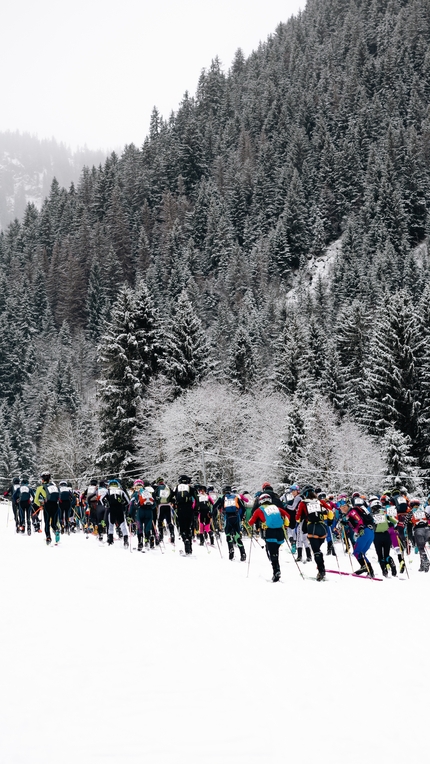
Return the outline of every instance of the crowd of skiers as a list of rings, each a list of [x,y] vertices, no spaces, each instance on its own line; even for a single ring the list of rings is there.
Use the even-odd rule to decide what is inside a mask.
[[[335,542],[340,542],[347,553],[357,561],[356,575],[375,576],[368,554],[373,543],[383,576],[397,575],[397,567],[392,555],[396,554],[400,573],[406,569],[405,555],[414,547],[420,558],[420,571],[428,572],[430,564],[426,549],[430,536],[430,504],[410,497],[397,480],[392,489],[380,495],[366,496],[357,492],[335,496],[309,484],[301,488],[295,483],[281,496],[266,482],[254,496],[225,485],[220,493],[213,487],[193,483],[189,475],[181,474],[175,487],[171,488],[162,477],[152,482],[140,479],[135,480],[129,493],[118,478],[106,481],[91,479],[83,492],[74,490],[70,482],[63,480],[55,483],[49,471],[43,471],[36,489],[30,486],[28,477],[15,478],[3,495],[11,498],[17,533],[42,532],[40,520],[43,516],[46,544],[51,544],[53,535],[57,545],[63,533],[75,533],[79,530],[96,535],[100,542],[112,545],[116,536],[128,548],[130,535],[137,535],[137,550],[143,552],[167,541],[175,545],[177,533],[184,544],[183,554],[192,555],[194,541],[210,546],[220,543],[221,533],[225,534],[229,559],[234,559],[236,547],[243,562],[247,558],[242,538],[243,534],[250,536],[251,543],[264,540],[267,555],[272,566],[274,583],[280,579],[279,549],[284,542],[288,544],[297,564],[309,562],[314,558],[317,568],[317,580],[325,579],[326,571],[322,546],[326,542],[326,555],[337,557]]]

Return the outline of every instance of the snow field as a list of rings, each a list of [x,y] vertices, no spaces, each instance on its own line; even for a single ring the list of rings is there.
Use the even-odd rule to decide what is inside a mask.
[[[419,755],[419,737],[403,723],[396,728],[392,722],[409,711],[414,715],[425,706],[430,674],[425,655],[429,625],[427,610],[430,574],[418,574],[419,556],[410,556],[410,580],[367,581],[332,574],[327,582],[302,581],[285,543],[281,553],[282,584],[267,583],[272,570],[264,552],[253,545],[248,579],[248,563],[229,562],[224,539],[221,560],[217,547],[208,552],[194,543],[192,559],[181,557],[167,542],[164,554],[157,548],[143,554],[124,550],[120,540],[111,548],[81,534],[62,536],[58,547],[46,548],[43,533],[29,537],[16,534],[11,512],[7,528],[7,505],[0,505],[0,597],[2,620],[0,663],[1,764],[41,764],[150,763],[249,764],[297,759],[305,764],[318,760],[332,764],[403,762]],[[300,566],[305,576],[315,576],[314,562]],[[337,546],[341,569],[350,570],[349,561]],[[329,557],[325,566],[336,569],[336,558]],[[249,538],[244,541],[249,555]]]

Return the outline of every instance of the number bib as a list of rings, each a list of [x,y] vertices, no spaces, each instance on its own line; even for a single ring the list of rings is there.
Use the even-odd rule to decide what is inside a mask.
[[[388,517],[395,517],[397,516],[397,512],[396,508],[392,506],[388,506],[386,509],[386,513]]]
[[[307,508],[308,514],[319,513],[321,510],[321,506],[319,501],[317,500],[310,500],[307,504]]]
[[[386,522],[386,518],[387,520],[385,513],[379,513],[372,516],[376,525],[382,524],[382,523]]]
[[[413,512],[413,516],[415,520],[420,521],[428,519],[426,517],[425,511],[422,509],[418,509]]]

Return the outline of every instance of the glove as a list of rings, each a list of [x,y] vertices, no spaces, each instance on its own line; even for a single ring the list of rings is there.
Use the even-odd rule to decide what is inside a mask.
[[[289,520],[288,518],[284,518],[284,525],[285,527],[289,527],[290,523],[289,524]]]
[[[360,537],[364,535],[364,528],[362,527],[361,526],[358,532],[357,531],[357,536]]]

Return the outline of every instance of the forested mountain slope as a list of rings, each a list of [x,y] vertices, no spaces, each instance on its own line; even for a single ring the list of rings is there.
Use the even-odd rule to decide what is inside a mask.
[[[21,219],[28,203],[33,203],[39,209],[48,193],[54,176],[60,184],[67,187],[78,181],[83,167],[89,164],[98,164],[105,161],[106,153],[101,151],[93,151],[86,148],[73,152],[66,146],[53,140],[40,140],[35,136],[25,133],[7,131],[0,133],[0,229],[5,229],[10,222],[16,218]]]
[[[430,322],[427,249],[430,168],[430,6],[427,0],[309,0],[304,12],[284,24],[246,60],[239,50],[227,74],[215,60],[201,76],[195,96],[186,93],[176,113],[167,122],[154,110],[143,147],[127,146],[120,157],[112,154],[100,168],[85,169],[76,188],[64,190],[55,180],[40,211],[29,204],[22,219],[1,234],[0,392],[5,426],[16,433],[13,417],[20,415],[38,450],[27,447],[30,462],[53,457],[52,431],[68,427],[73,441],[83,437],[81,461],[74,474],[97,468],[89,455],[99,452],[99,468],[128,471],[146,463],[155,469],[165,458],[165,444],[148,454],[138,437],[166,406],[178,406],[206,375],[259,402],[271,392],[285,403],[281,430],[267,463],[283,454],[277,472],[280,479],[296,472],[309,448],[313,417],[321,400],[335,426],[361,426],[384,456],[388,471],[427,475],[429,439]],[[309,290],[309,266],[334,242],[339,242],[329,278],[319,278]],[[318,464],[308,463],[306,476],[325,479],[331,457],[327,453]],[[18,458],[19,443],[3,444],[3,475]],[[162,374],[165,397],[155,405],[154,377]],[[98,418],[91,393],[96,378],[101,378]],[[214,457],[213,476],[226,473]]]

